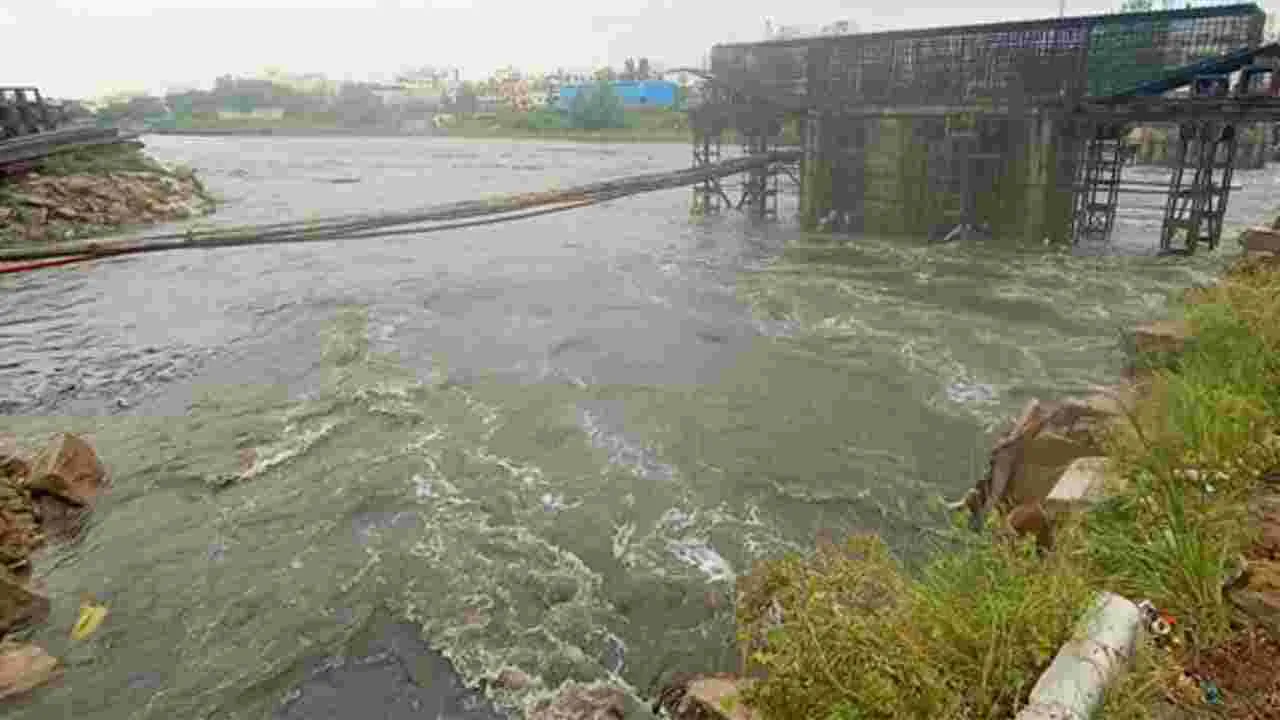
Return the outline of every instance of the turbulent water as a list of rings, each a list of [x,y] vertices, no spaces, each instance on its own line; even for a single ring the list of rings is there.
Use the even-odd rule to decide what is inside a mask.
[[[878,530],[906,555],[926,550],[941,519],[937,500],[970,487],[993,430],[1030,396],[1054,396],[1112,380],[1121,364],[1117,341],[1127,324],[1161,314],[1172,291],[1208,279],[1221,259],[1150,258],[1159,211],[1122,220],[1113,252],[1073,254],[989,243],[928,246],[920,238],[807,238],[790,223],[756,225],[740,216],[690,217],[689,190],[653,194],[516,223],[402,239],[165,253],[0,278],[0,397],[7,426],[31,443],[60,428],[89,433],[114,479],[82,542],[44,557],[38,573],[54,600],[53,620],[32,637],[68,661],[66,679],[11,710],[8,717],[88,719],[482,717],[519,709],[568,680],[612,680],[645,696],[664,672],[731,668],[731,578],[757,558],[808,546],[818,531]],[[228,205],[208,222],[239,223],[414,206],[685,166],[689,148],[677,145],[598,146],[389,138],[161,138],[147,139],[153,154],[194,166]],[[1268,213],[1275,174],[1244,172],[1231,214],[1238,225]],[[104,626],[86,643],[67,638],[82,593],[93,593],[111,609]],[[483,685],[503,667],[519,668],[535,682],[515,690]]]

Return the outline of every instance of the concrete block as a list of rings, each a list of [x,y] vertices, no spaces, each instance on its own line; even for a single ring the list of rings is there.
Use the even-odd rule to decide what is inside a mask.
[[[1280,229],[1276,229],[1261,227],[1252,227],[1243,232],[1240,238],[1241,245],[1248,252],[1266,252],[1280,255]]]
[[[1094,456],[1078,458],[1071,463],[1063,473],[1044,501],[1045,510],[1053,516],[1060,513],[1085,510],[1105,498],[1109,492],[1113,492],[1123,487],[1123,479],[1115,471],[1107,457]]]
[[[1156,353],[1169,353],[1174,354],[1182,352],[1192,336],[1190,328],[1186,322],[1179,320],[1159,320],[1137,326],[1132,332],[1134,351],[1139,354]]]

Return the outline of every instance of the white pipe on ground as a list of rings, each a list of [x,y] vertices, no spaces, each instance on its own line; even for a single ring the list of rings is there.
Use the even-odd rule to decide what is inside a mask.
[[[1016,716],[1016,720],[1088,720],[1101,704],[1106,688],[1123,673],[1134,652],[1142,622],[1142,613],[1134,603],[1114,593],[1100,593],[1081,622],[1076,637],[1064,644],[1048,668],[1032,689],[1028,705]]]

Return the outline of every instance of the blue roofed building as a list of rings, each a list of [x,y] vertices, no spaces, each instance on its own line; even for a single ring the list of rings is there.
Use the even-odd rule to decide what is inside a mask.
[[[614,91],[619,97],[626,108],[639,108],[648,107],[671,108],[676,107],[678,96],[678,84],[664,80],[646,80],[644,81],[615,81],[611,83]],[[578,84],[559,87],[556,105],[559,109],[567,110],[577,95],[584,90],[590,91],[594,84]]]

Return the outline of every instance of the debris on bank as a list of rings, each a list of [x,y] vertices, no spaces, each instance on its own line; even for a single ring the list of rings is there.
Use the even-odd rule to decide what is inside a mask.
[[[32,558],[47,543],[74,542],[101,492],[107,487],[105,469],[91,445],[77,434],[61,433],[50,438],[43,448],[31,455],[21,450],[12,436],[0,436],[0,700],[22,695],[59,677],[60,662],[39,647],[5,638],[9,634],[47,621],[51,601],[32,582]],[[72,637],[83,625],[93,625],[79,634],[87,636],[105,616],[105,608],[90,604],[87,622],[84,611]]]
[[[23,173],[0,178],[0,242],[49,242],[94,236],[122,228],[193,218],[212,212],[216,203],[192,171],[165,167],[134,146],[113,145],[84,149],[48,158]]]

